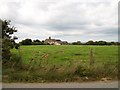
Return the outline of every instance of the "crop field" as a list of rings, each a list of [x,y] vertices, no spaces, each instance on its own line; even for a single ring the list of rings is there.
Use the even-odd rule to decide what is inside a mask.
[[[57,45],[59,46],[53,45],[32,45],[30,46],[21,46],[19,50],[14,49],[10,50],[12,51],[12,55],[11,59],[12,61],[17,63],[5,64],[7,65],[2,68],[4,68],[3,75],[5,76],[3,80],[3,81],[8,82],[64,82],[79,81],[100,80],[101,78],[108,77],[114,79],[118,78],[117,77],[118,51],[118,46],[97,46],[77,45]],[[92,47],[93,55],[93,63],[94,64],[90,65],[90,50]]]

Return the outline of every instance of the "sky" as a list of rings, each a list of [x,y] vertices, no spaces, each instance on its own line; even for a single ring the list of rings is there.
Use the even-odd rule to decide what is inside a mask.
[[[0,18],[3,20],[8,19],[6,20],[11,20],[11,25],[12,25],[16,27],[18,31],[18,32],[14,34],[19,38],[17,41],[18,42],[24,39],[29,38],[33,40],[37,39],[42,40],[44,40],[50,36],[53,38],[57,39],[61,39],[61,40],[70,42],[77,41],[85,42],[90,40],[97,41],[101,40],[108,41],[118,41],[118,0],[0,0]]]

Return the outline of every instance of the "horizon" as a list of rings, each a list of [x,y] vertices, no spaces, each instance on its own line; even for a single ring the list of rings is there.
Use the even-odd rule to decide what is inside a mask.
[[[98,41],[96,42],[100,41],[111,42],[120,42],[118,41],[111,41],[99,40],[94,40],[82,41],[78,40],[70,42],[69,41],[65,40],[61,40],[60,38],[52,38],[51,36],[51,39],[59,40],[63,41],[67,41],[69,43],[71,43],[79,41],[82,43],[87,43],[85,42],[91,41],[95,42]],[[33,41],[35,40],[44,41],[47,39],[49,39],[49,37],[43,40],[39,39],[31,39]],[[23,39],[23,40],[28,39],[29,39],[31,38],[27,38]],[[22,40],[21,41],[17,42],[18,43],[22,42]]]
[[[27,38],[29,38],[33,40],[37,39],[41,40],[45,40],[49,36],[56,39],[60,39],[64,41],[73,42],[77,41],[86,42],[91,40],[96,41],[118,42],[118,0],[105,0],[107,1],[101,0],[88,0],[90,1],[84,0],[68,0],[70,1],[64,0],[59,0],[61,1],[55,0],[28,0],[13,0],[9,1],[1,0],[0,5],[0,18],[4,20],[11,20],[11,25],[17,27],[18,32],[14,34],[18,37],[17,43]]]

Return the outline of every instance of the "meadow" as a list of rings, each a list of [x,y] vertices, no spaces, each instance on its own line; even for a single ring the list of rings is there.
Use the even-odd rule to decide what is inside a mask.
[[[10,50],[12,51],[12,54],[11,61],[6,63],[5,64],[3,67],[3,82],[73,82],[92,81],[99,80],[102,78],[110,78],[113,80],[117,79],[117,75],[118,59],[118,46],[104,46],[76,45],[32,45],[28,46],[21,46],[19,50],[14,49]],[[93,60],[94,62],[91,66],[90,63],[90,51],[91,47],[93,51]]]

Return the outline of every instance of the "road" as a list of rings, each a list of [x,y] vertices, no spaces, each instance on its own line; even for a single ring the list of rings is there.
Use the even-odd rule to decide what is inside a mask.
[[[118,81],[110,81],[108,82],[99,81],[95,82],[90,82],[76,83],[3,83],[2,86],[4,88],[118,88]]]

